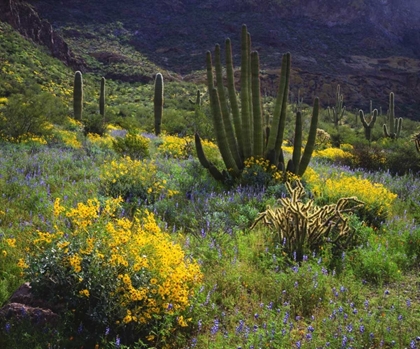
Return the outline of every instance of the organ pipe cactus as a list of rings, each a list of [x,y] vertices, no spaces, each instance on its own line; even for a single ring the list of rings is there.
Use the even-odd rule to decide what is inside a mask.
[[[399,138],[402,126],[402,119],[401,117],[396,119],[395,115],[394,93],[390,91],[389,99],[388,121],[388,127],[385,123],[383,126],[384,133],[385,137],[392,138],[390,139],[395,139]]]
[[[163,77],[161,73],[157,73],[155,78],[154,91],[154,117],[155,135],[158,136],[161,132],[161,126],[163,110],[163,104],[164,100],[163,96],[164,90],[164,86]]]
[[[102,77],[101,80],[100,94],[99,101],[99,108],[100,114],[104,119],[105,117],[105,83],[106,81],[104,77]]]
[[[76,71],[75,74],[74,79],[73,98],[73,102],[74,118],[79,121],[83,120],[82,119],[83,107],[83,81],[82,74],[80,71]]]
[[[336,96],[336,102],[335,107],[329,108],[328,109],[328,114],[331,118],[331,114],[332,112],[332,120],[336,128],[338,128],[339,124],[339,122],[342,118],[344,114],[346,108],[344,107],[343,106],[343,94],[341,94],[341,88],[339,84],[337,85]],[[331,113],[330,112],[331,109]]]
[[[289,90],[290,66],[290,53],[284,54],[282,59],[281,74],[271,125],[264,121],[261,101],[259,67],[259,57],[256,51],[251,52],[251,39],[246,26],[243,24],[241,38],[241,74],[240,109],[235,86],[231,42],[229,38],[225,42],[225,51],[227,92],[223,80],[220,45],[216,45],[215,54],[214,75],[211,52],[206,53],[207,81],[210,99],[211,112],[218,146],[227,169],[227,171],[217,173],[217,177],[226,179],[228,174],[234,178],[239,177],[244,169],[244,161],[251,157],[263,157],[279,168],[284,167],[282,150],[281,149],[286,118],[286,109]],[[296,173],[302,175],[310,159],[316,134],[316,126],[318,118],[319,102],[317,98],[314,105],[314,115],[307,144],[303,157],[299,160],[297,168],[301,167]],[[197,153],[201,163],[207,168],[208,162],[200,146],[199,136],[196,134],[196,143]],[[214,173],[213,169],[209,172]],[[269,132],[266,131],[269,126]]]
[[[369,123],[366,119],[363,110],[359,110],[359,116],[363,126],[364,127],[365,137],[369,142],[370,144],[371,140],[371,132],[373,128],[377,118],[378,112],[375,108],[371,114],[371,117]]]

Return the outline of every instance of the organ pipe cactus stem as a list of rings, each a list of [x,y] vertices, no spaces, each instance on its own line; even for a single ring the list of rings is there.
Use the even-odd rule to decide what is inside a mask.
[[[161,132],[161,127],[163,111],[163,104],[164,100],[163,96],[164,90],[164,86],[163,77],[161,73],[157,73],[155,78],[154,93],[154,118],[155,134],[156,136],[160,134]]]
[[[378,113],[377,109],[374,109],[371,115],[370,121],[368,122],[365,117],[363,110],[359,110],[359,116],[361,121],[364,128],[365,133],[365,137],[369,142],[370,144],[371,140],[371,132],[373,128],[377,118]]]
[[[83,107],[83,79],[82,74],[80,71],[76,71],[75,74],[74,79],[73,100],[74,118],[79,121],[83,120],[82,119]]]
[[[384,133],[385,137],[392,138],[390,139],[395,139],[399,138],[402,126],[402,118],[395,118],[395,112],[394,93],[390,91],[389,100],[388,121],[388,127],[385,123],[383,126]]]

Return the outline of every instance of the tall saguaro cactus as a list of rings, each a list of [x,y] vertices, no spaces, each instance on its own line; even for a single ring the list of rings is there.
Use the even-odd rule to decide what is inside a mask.
[[[367,139],[370,144],[371,140],[371,132],[377,119],[378,111],[377,109],[374,109],[372,113],[371,111],[371,117],[369,123],[366,119],[363,110],[359,110],[359,116],[361,121],[364,128],[365,135],[366,141]]]
[[[343,105],[343,94],[341,94],[341,88],[339,84],[337,85],[336,96],[336,102],[335,107],[331,108],[332,109],[328,108],[328,115],[331,116],[330,114],[330,110],[332,110],[332,120],[336,128],[338,128],[339,124],[339,122],[342,118],[344,114],[346,108]]]
[[[75,74],[74,79],[73,98],[73,102],[74,118],[79,121],[83,120],[82,119],[83,107],[83,81],[82,74],[80,71],[76,71]]]
[[[385,137],[392,138],[390,139],[395,139],[399,138],[402,126],[402,119],[401,117],[396,119],[395,115],[394,93],[390,91],[389,99],[388,120],[388,127],[385,123],[383,126],[384,133]]]
[[[101,80],[100,94],[99,101],[99,108],[100,114],[104,119],[105,117],[105,83],[106,81],[104,77],[102,77]]]
[[[161,126],[163,110],[163,104],[164,100],[163,96],[164,90],[164,86],[163,77],[161,73],[157,73],[155,78],[154,91],[154,115],[155,135],[159,135],[161,132]]]
[[[218,146],[227,169],[227,171],[220,172],[206,157],[202,150],[200,138],[197,134],[195,138],[198,157],[202,165],[207,168],[216,179],[225,179],[228,173],[234,178],[240,176],[244,167],[244,161],[251,157],[263,157],[269,160],[273,165],[284,168],[283,157],[281,149],[286,118],[286,111],[289,88],[290,66],[290,53],[283,54],[279,88],[272,117],[271,126],[264,122],[260,90],[259,57],[256,51],[251,52],[251,39],[246,26],[243,24],[241,38],[241,74],[240,109],[235,88],[231,43],[230,39],[225,40],[225,49],[227,92],[223,80],[220,46],[216,44],[215,51],[215,77],[213,72],[212,54],[208,51],[206,55],[207,69],[207,80],[209,92],[212,117]],[[315,100],[314,114],[311,124],[310,133],[303,157],[295,157],[295,163],[296,174],[302,175],[308,165],[312,152],[316,134],[316,127],[318,119],[318,99]],[[301,135],[301,128],[297,131]],[[269,126],[269,132],[265,131]]]

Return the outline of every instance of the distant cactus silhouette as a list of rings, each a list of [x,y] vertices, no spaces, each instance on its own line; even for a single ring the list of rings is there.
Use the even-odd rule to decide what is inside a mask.
[[[73,103],[74,117],[75,119],[80,121],[82,120],[83,106],[83,81],[82,74],[80,71],[76,71],[75,74],[74,78],[73,99]]]
[[[154,117],[155,123],[154,121],[155,129],[155,135],[159,135],[161,132],[161,128],[163,109],[163,103],[164,99],[163,96],[164,90],[164,86],[163,77],[161,73],[157,73],[156,76],[155,80],[154,99]]]

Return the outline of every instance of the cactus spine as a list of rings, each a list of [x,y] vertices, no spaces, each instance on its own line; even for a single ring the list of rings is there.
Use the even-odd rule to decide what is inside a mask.
[[[83,81],[82,74],[80,71],[76,71],[74,78],[73,100],[73,103],[74,117],[76,120],[80,121],[82,120],[83,106]]]
[[[338,128],[340,120],[341,120],[344,114],[346,108],[344,107],[343,106],[343,94],[341,94],[341,88],[339,84],[337,85],[336,96],[336,103],[335,107],[332,108],[332,120],[336,128]],[[330,112],[330,108],[328,108],[328,114],[331,118]]]
[[[101,78],[100,96],[99,101],[99,106],[100,114],[104,119],[105,117],[105,83],[106,81],[104,77]]]
[[[226,39],[226,58],[227,94],[223,82],[220,46],[216,44],[215,51],[215,78],[213,74],[212,56],[210,52],[206,53],[207,73],[207,78],[212,116],[218,146],[228,172],[216,173],[219,179],[221,174],[225,180],[228,173],[234,178],[239,177],[244,169],[244,161],[251,157],[263,157],[269,160],[273,165],[284,168],[281,148],[286,117],[286,109],[289,89],[290,63],[290,53],[286,53],[282,60],[281,76],[270,132],[265,132],[268,125],[264,122],[261,99],[259,69],[259,59],[257,51],[251,52],[250,44],[251,39],[246,26],[243,24],[241,38],[241,89],[240,93],[241,105],[239,110],[235,87],[231,45],[230,39]],[[314,115],[311,124],[310,134],[302,160],[299,155],[295,157],[299,168],[299,174],[303,174],[310,160],[316,135],[316,126],[318,119],[318,99],[315,100]],[[215,178],[214,169],[210,170],[209,164],[201,147],[200,137],[196,134],[196,148],[201,164],[208,169]]]
[[[157,73],[155,78],[154,93],[154,115],[155,135],[158,136],[161,132],[161,126],[163,110],[163,104],[164,100],[163,96],[164,90],[164,86],[163,77],[161,73]]]
[[[392,138],[390,139],[395,139],[399,138],[402,126],[402,119],[401,117],[396,119],[395,115],[394,93],[390,92],[389,99],[388,121],[389,128],[385,123],[383,127],[385,137]]]
[[[361,121],[364,128],[365,135],[366,141],[367,139],[370,144],[371,140],[371,132],[373,128],[377,118],[378,113],[377,109],[374,109],[372,113],[371,111],[371,117],[369,123],[366,119],[363,110],[359,110],[359,116]]]

